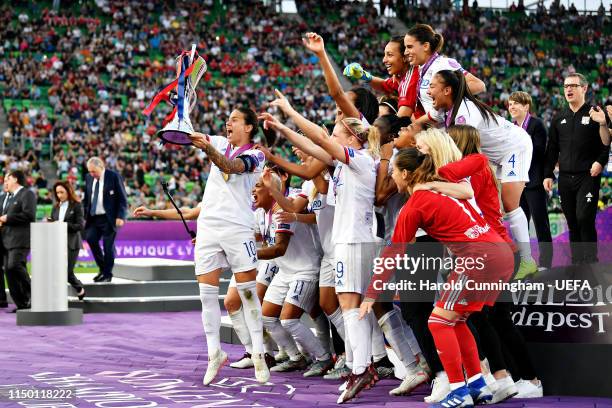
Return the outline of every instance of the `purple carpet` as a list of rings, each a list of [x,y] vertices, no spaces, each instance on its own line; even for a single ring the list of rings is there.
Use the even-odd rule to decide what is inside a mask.
[[[106,408],[177,407],[287,407],[296,408],[336,406],[338,384],[320,379],[305,379],[298,373],[280,375],[273,373],[270,383],[262,386],[254,382],[252,370],[240,370],[224,368],[216,381],[208,387],[202,386],[201,381],[205,369],[207,356],[199,312],[132,314],[85,314],[83,325],[70,327],[16,327],[15,315],[0,312],[0,407],[102,407]],[[388,393],[399,381],[384,380],[371,390],[366,391],[351,405],[361,407],[425,407],[423,400],[429,389],[423,386],[411,397],[390,397]],[[595,398],[549,397],[537,400],[514,400],[499,407],[586,408],[612,408],[612,399]],[[72,396],[52,403],[34,399],[17,401],[9,400],[9,391],[28,388],[36,390],[64,390],[64,396]],[[242,348],[235,346],[223,345],[232,360],[242,355]]]

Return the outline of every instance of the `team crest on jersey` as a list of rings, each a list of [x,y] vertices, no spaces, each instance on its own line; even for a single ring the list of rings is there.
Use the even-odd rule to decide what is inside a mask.
[[[464,116],[458,116],[455,121],[456,124],[466,124],[466,120]]]
[[[264,153],[260,151],[259,151],[256,156],[257,160],[260,162],[264,161],[265,157]]]
[[[453,58],[449,58],[448,61],[449,66],[453,68],[457,69],[461,67],[459,63],[454,59]]]

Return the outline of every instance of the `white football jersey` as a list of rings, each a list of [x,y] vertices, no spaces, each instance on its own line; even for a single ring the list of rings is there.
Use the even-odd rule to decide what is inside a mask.
[[[267,212],[263,209],[257,209],[255,213],[256,221],[259,228],[258,232],[262,235],[264,241],[270,246],[275,245],[275,236],[277,232],[282,232],[290,234],[291,236],[287,249],[284,255],[274,259],[275,262],[279,269],[279,274],[287,274],[306,279],[317,279],[319,272],[321,257],[314,240],[312,230],[307,224],[297,222],[285,223],[279,223],[274,215],[282,211],[279,206],[275,206],[271,211]]]
[[[335,208],[332,235],[332,241],[334,245],[340,243],[352,243],[375,242],[375,237],[372,231],[374,226],[374,206],[376,175],[376,162],[366,149],[356,150],[349,147],[344,147],[347,163],[337,162],[330,187],[332,193],[328,192],[328,201],[336,204]]]
[[[463,73],[467,73],[456,60],[439,54],[431,63],[427,68],[428,63],[425,64],[419,67],[419,77],[417,95],[418,99],[426,112],[434,122],[441,122],[444,118],[443,113],[436,111],[433,107],[433,101],[428,91],[433,75],[442,70],[460,71]],[[424,68],[428,69],[423,73]]]
[[[256,160],[257,165],[253,172],[229,175],[229,180],[225,180],[221,171],[215,164],[211,162],[211,170],[206,185],[201,205],[201,210],[198,220],[198,225],[205,232],[207,228],[223,228],[230,225],[252,229],[254,224],[254,216],[252,206],[252,191],[264,168],[265,157],[262,151],[251,149],[243,152],[240,156],[248,155]],[[228,148],[234,150],[225,137],[217,136],[210,136],[210,144],[223,155]]]
[[[334,207],[327,203],[327,194],[315,193],[315,186],[313,181],[307,179],[302,186],[302,194],[309,200],[308,209],[309,212],[313,212],[316,216],[319,241],[325,258],[333,258],[333,254],[332,231],[334,215]]]
[[[393,234],[398,216],[400,211],[407,199],[407,195],[398,193],[394,193],[380,209],[380,213],[383,215],[385,230],[384,238],[385,242],[390,242]],[[391,175],[393,168],[392,163],[394,163],[396,155],[399,150],[394,147],[393,153],[388,166],[388,174]]]
[[[493,120],[486,121],[481,113],[472,101],[464,99],[459,108],[453,124],[466,124],[475,127],[480,132],[480,141],[482,153],[486,155],[493,164],[502,165],[502,159],[507,155],[517,151],[527,142],[531,143],[531,139],[528,133],[524,129],[497,115],[494,116],[498,123]],[[450,115],[451,111],[446,113]]]

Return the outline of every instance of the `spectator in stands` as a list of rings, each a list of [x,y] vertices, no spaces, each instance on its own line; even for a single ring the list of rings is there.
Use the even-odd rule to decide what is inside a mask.
[[[6,249],[5,249],[1,238],[0,240],[0,308],[4,308],[8,307],[8,302],[6,294],[5,285],[4,260],[6,253]],[[9,201],[8,185],[5,182],[3,185],[3,190],[0,196],[0,214],[4,214],[4,213]]]
[[[97,282],[111,282],[115,256],[115,249],[114,245],[117,229],[123,226],[127,215],[127,198],[121,176],[114,171],[105,168],[104,162],[98,157],[92,157],[87,162],[87,168],[89,173],[86,178],[84,201],[84,207],[86,219],[85,236],[99,270],[99,274],[93,280]],[[99,240],[102,239],[104,250],[100,248]]]
[[[553,253],[551,233],[547,209],[548,196],[543,186],[545,154],[547,138],[547,132],[542,120],[531,115],[532,97],[526,92],[518,91],[512,93],[509,98],[509,111],[515,124],[522,127],[531,137],[533,145],[533,152],[529,172],[529,180],[523,191],[520,204],[527,218],[528,222],[532,216],[536,230],[537,238],[539,243],[540,255],[539,263],[540,267],[550,268],[552,264]]]
[[[13,312],[24,309],[29,309],[31,296],[30,279],[26,267],[28,254],[30,250],[30,223],[35,222],[36,210],[36,195],[26,187],[26,174],[20,170],[13,170],[6,176],[5,181],[9,195],[8,201],[0,217],[0,234],[6,253],[4,259],[4,268],[10,293],[17,307]]]
[[[61,221],[67,223],[68,235],[68,269],[67,274],[68,278],[68,282],[74,289],[79,299],[82,300],[85,295],[85,290],[82,282],[78,279],[74,273],[74,269],[82,244],[81,232],[84,228],[84,217],[83,208],[71,185],[65,181],[57,181],[53,187],[53,192],[55,204],[51,213],[50,221]]]
[[[559,192],[562,208],[568,224],[573,263],[591,263],[598,262],[597,245],[597,233],[595,224],[602,168],[608,164],[610,147],[603,144],[601,134],[609,131],[605,119],[600,124],[589,116],[590,106],[584,102],[588,87],[588,83],[585,77],[577,72],[565,76],[564,87],[565,97],[569,105],[552,120],[549,133],[549,139],[546,151],[546,161],[543,185],[547,191],[551,191],[554,177],[553,170],[559,162]]]

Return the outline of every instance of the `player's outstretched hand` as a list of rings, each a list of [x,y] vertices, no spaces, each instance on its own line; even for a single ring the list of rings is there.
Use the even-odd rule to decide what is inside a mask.
[[[272,106],[274,106],[278,108],[284,113],[288,116],[293,109],[288,99],[277,89],[275,89],[275,93],[276,99],[269,104]]]
[[[256,144],[252,147],[255,149],[259,150],[264,153],[266,160],[270,160],[268,159],[273,156],[273,155],[267,147],[260,144]]]
[[[134,217],[151,217],[152,215],[152,211],[148,208],[144,206],[138,206],[133,212]]]
[[[351,79],[358,80],[364,80],[368,82],[372,80],[372,75],[368,71],[364,70],[362,66],[358,63],[351,63],[346,65],[343,71],[343,75]]]
[[[279,121],[280,120],[269,113],[265,112],[258,115],[258,120],[263,121],[263,125],[264,129],[268,130],[269,129],[276,130],[276,131],[280,130],[283,125],[283,124]]]
[[[194,132],[193,134],[189,136],[191,139],[193,145],[203,150],[210,144],[208,136],[204,134],[198,132]]]
[[[324,53],[325,49],[324,42],[323,38],[318,34],[313,32],[308,32],[302,39],[304,46],[311,51],[316,55],[320,55]]]

